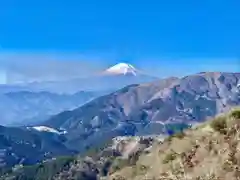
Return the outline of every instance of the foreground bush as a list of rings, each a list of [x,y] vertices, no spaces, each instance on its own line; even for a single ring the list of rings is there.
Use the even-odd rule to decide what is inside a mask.
[[[211,123],[212,124],[210,124],[212,128],[216,131],[220,132],[221,134],[225,134],[226,132],[227,124],[226,117],[222,116],[218,116],[220,117],[216,117]]]

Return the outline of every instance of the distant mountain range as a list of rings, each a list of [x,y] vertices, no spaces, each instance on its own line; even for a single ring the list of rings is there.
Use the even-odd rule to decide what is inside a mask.
[[[2,125],[8,125],[17,126],[35,124],[47,119],[51,116],[66,110],[71,110],[78,107],[91,100],[104,94],[104,92],[86,92],[82,91],[74,94],[59,94],[47,92],[39,92],[21,91],[16,92],[11,92],[3,94],[0,94],[0,112],[1,116],[0,123]]]
[[[96,73],[88,77],[71,79],[63,81],[50,81],[26,83],[6,85],[0,85],[0,93],[12,92],[25,91],[37,92],[42,91],[46,91],[56,93],[63,93],[72,94],[81,91],[107,91],[111,90],[113,91],[124,87],[128,85],[142,83],[146,82],[150,82],[158,79],[158,78],[148,75],[135,68],[131,65],[126,63],[119,63],[105,70],[100,72],[96,72]]]
[[[112,139],[118,136],[139,135],[147,135],[164,134],[169,133],[169,129],[173,131],[186,127],[190,124],[200,123],[218,114],[226,111],[235,106],[240,105],[240,73],[229,73],[214,72],[210,73],[201,73],[188,76],[181,78],[169,78],[147,83],[130,85],[121,89],[106,95],[98,97],[85,104],[80,107],[73,110],[64,111],[33,127],[12,128],[0,127],[1,143],[0,151],[2,152],[1,161],[11,163],[13,158],[20,157],[16,162],[26,156],[30,158],[25,162],[35,162],[45,158],[44,154],[52,154],[48,156],[50,158],[56,155],[63,155],[78,151],[82,153],[89,149]],[[37,149],[35,149],[36,141],[38,142]],[[31,156],[25,154],[31,151]]]

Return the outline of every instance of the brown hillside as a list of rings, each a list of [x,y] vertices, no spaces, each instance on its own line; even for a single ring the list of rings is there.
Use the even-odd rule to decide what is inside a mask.
[[[240,109],[235,109],[226,115],[218,116],[213,120],[195,128],[195,129],[188,130],[182,134],[176,135],[167,139],[162,144],[156,143],[154,144],[148,153],[141,154],[135,165],[127,166],[110,175],[107,179],[116,180],[239,180],[240,178]]]

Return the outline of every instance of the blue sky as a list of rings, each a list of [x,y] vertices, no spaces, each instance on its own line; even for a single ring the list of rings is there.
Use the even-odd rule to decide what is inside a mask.
[[[43,0],[39,1],[27,0],[8,0],[0,2],[0,54],[12,53],[29,54],[30,58],[43,53],[45,58],[50,54],[55,54],[59,57],[63,54],[81,55],[88,58],[79,59],[79,61],[87,60],[94,64],[97,60],[104,64],[109,65],[121,61],[125,61],[146,69],[162,76],[166,76],[171,74],[181,75],[194,72],[203,71],[238,71],[240,60],[240,0],[170,0],[166,1],[160,0],[123,0],[119,1],[107,0]],[[59,59],[66,61],[72,59],[65,56]],[[13,60],[20,64],[18,57]],[[32,62],[36,61],[40,58],[32,58]],[[6,58],[2,55],[0,60]]]

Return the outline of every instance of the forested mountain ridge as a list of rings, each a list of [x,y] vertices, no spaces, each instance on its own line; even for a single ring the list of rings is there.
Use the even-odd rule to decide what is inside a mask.
[[[103,140],[117,136],[128,135],[148,135],[166,133],[164,129],[165,125],[178,124],[195,124],[200,123],[220,113],[223,113],[235,106],[240,105],[240,73],[234,73],[209,72],[191,75],[181,78],[168,78],[150,83],[131,85],[110,94],[97,98],[90,102],[72,111],[63,112],[45,122],[44,125],[55,128],[63,128],[68,132],[66,135],[69,141],[69,146],[73,146],[79,149],[98,143],[100,138]],[[81,142],[81,147],[76,147],[77,142]]]

